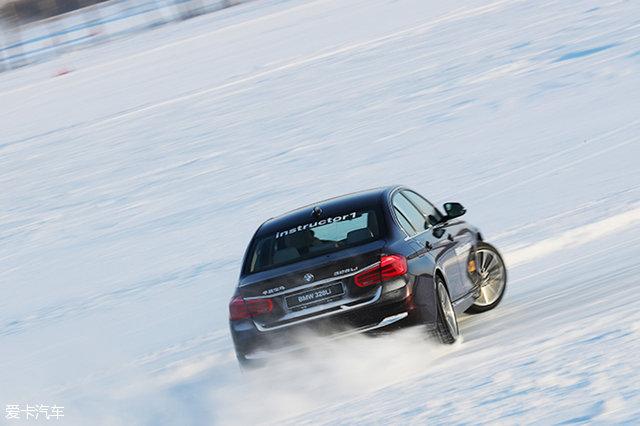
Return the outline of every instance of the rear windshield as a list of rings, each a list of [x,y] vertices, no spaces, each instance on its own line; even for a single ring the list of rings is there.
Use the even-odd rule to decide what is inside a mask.
[[[381,222],[381,216],[377,210],[373,208],[359,211],[353,211],[317,220],[313,219],[306,223],[302,223],[288,229],[283,229],[270,234],[257,237],[247,257],[245,272],[250,273],[262,271],[294,262],[338,251],[346,248],[368,243],[380,238]]]

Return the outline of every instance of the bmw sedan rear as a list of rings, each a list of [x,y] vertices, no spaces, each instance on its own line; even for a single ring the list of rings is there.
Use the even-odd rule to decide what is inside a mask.
[[[230,302],[230,326],[238,360],[244,364],[252,360],[268,357],[274,353],[296,348],[295,336],[309,331],[325,334],[360,332],[385,326],[405,318],[410,310],[410,290],[406,256],[401,245],[394,247],[387,242],[402,238],[390,238],[394,230],[384,205],[385,191],[370,191],[325,201],[313,206],[305,207],[265,222],[253,236],[244,258],[238,286]]]

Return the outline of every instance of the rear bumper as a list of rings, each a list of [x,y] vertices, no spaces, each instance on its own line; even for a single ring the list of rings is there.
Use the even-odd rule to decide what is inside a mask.
[[[413,323],[415,318],[411,287],[405,280],[401,286],[398,282],[388,282],[380,286],[371,300],[363,302],[348,309],[329,312],[304,319],[293,324],[266,329],[257,327],[254,321],[250,320],[234,321],[230,322],[231,332],[237,355],[240,361],[263,359],[279,354],[308,348],[318,338],[333,340],[360,333],[370,332],[394,325],[398,326]]]
[[[326,336],[324,340],[329,341],[336,340],[358,334],[374,331],[397,323],[407,318],[409,314],[407,312],[403,312],[385,318],[376,324],[361,327],[356,329],[339,332]],[[249,360],[265,360],[279,355],[304,350],[310,348],[310,344],[301,342],[276,349],[275,348],[267,349],[259,349],[251,353],[244,355],[244,359]]]

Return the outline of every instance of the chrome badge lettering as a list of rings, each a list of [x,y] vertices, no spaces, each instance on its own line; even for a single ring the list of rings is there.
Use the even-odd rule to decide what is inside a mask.
[[[280,286],[278,287],[273,288],[263,291],[262,294],[264,295],[268,295],[273,294],[278,292],[283,291],[286,289],[284,286]]]
[[[348,268],[344,269],[334,272],[333,276],[337,276],[349,273],[354,272],[358,270],[358,267],[350,267],[352,268]]]

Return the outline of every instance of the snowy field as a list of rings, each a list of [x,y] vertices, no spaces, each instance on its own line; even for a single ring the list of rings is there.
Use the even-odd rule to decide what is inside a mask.
[[[289,424],[587,423],[640,423],[640,124],[640,3],[636,1],[490,1],[427,2],[423,0],[262,0],[69,54],[54,61],[0,74],[0,410],[7,404],[64,406],[65,418],[53,424],[89,425],[240,424],[283,422]],[[245,245],[260,222],[287,209],[341,193],[394,183],[409,185],[438,203],[458,200],[468,208],[468,219],[502,250],[510,268],[510,286],[501,307],[487,314],[460,318],[464,342],[448,348],[426,342],[415,328],[378,338],[361,337],[320,346],[315,354],[280,360],[271,370],[242,374],[237,367],[227,328],[227,303],[233,291]],[[73,72],[52,78],[61,67]]]
[[[188,14],[193,16],[211,12],[248,1],[244,0],[112,0],[96,5],[40,20],[20,25],[17,31],[14,23],[7,17],[0,16],[0,70],[14,68],[28,64],[49,60],[69,50],[106,42],[115,38],[130,37],[140,32],[183,18]]]

